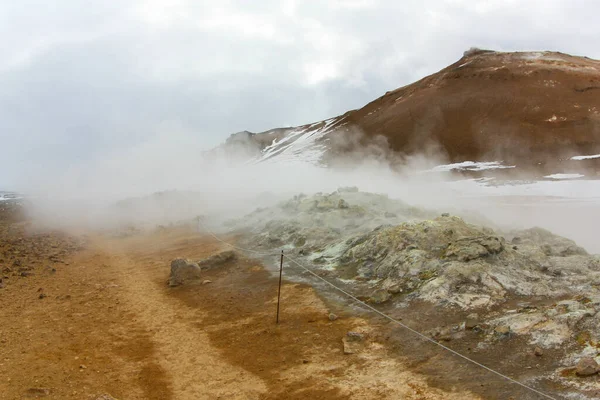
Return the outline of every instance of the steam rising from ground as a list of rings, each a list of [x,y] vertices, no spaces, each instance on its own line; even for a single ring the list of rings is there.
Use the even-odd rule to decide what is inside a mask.
[[[241,149],[225,152],[209,152],[197,135],[180,131],[158,134],[141,146],[125,149],[100,159],[83,162],[57,175],[41,176],[22,185],[19,190],[30,195],[33,201],[30,211],[42,224],[59,227],[111,228],[135,224],[149,227],[206,215],[221,219],[238,217],[257,208],[271,205],[299,193],[331,192],[342,186],[358,186],[362,191],[384,193],[418,207],[436,209],[441,212],[462,210],[463,216],[472,213],[474,220],[488,219],[503,229],[541,226],[573,239],[592,251],[600,251],[593,238],[600,219],[600,203],[550,202],[540,199],[527,199],[507,202],[497,196],[469,196],[464,194],[464,187],[450,182],[451,174],[427,174],[418,172],[447,162],[445,155],[429,150],[427,156],[400,156],[389,151],[386,142],[378,139],[363,147],[357,145],[360,135],[349,135],[346,149],[352,149],[346,157],[330,160],[332,167],[325,168],[307,164],[248,164],[248,152]]]

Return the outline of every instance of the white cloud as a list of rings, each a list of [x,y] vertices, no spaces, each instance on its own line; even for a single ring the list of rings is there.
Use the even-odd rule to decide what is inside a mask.
[[[457,60],[471,45],[502,50],[556,50],[600,59],[600,26],[596,20],[600,6],[595,0],[492,0],[479,2],[456,0],[387,1],[383,0],[266,0],[249,2],[244,0],[139,0],[131,2],[108,0],[100,2],[19,0],[0,4],[0,100],[0,141],[9,150],[2,159],[19,167],[0,170],[0,188],[20,181],[25,171],[60,170],[77,158],[101,155],[122,147],[135,147],[151,135],[152,129],[170,120],[189,132],[204,137],[203,143],[219,143],[230,133],[244,129],[259,131],[287,124],[296,125],[330,117],[361,106],[386,92],[436,71]]]

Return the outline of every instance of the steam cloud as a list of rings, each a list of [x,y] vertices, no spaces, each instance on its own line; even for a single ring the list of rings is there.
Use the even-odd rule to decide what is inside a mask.
[[[421,172],[449,161],[437,146],[428,146],[426,154],[409,156],[391,152],[384,138],[376,138],[367,142],[358,130],[345,135],[332,134],[330,168],[305,164],[249,163],[248,150],[238,146],[225,152],[209,151],[198,135],[184,130],[171,129],[156,135],[142,145],[115,152],[104,158],[82,162],[51,177],[43,176],[28,181],[18,188],[32,199],[31,214],[41,226],[61,227],[114,228],[132,224],[150,227],[206,215],[218,220],[241,216],[259,207],[269,206],[299,193],[331,192],[342,186],[356,186],[365,191],[385,194],[419,207],[455,212],[471,221],[507,229],[540,226],[571,238],[593,251],[600,250],[592,238],[600,213],[592,203],[547,201],[543,199],[507,199],[503,196],[465,195],[462,185],[452,183],[457,177],[450,174],[434,174]]]

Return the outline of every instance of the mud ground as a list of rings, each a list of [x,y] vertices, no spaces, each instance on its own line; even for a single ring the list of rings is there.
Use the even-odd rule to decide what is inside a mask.
[[[120,399],[457,399],[481,398],[457,386],[453,387],[433,386],[405,360],[395,354],[393,343],[385,339],[386,324],[357,315],[351,307],[324,301],[309,285],[283,282],[281,324],[274,324],[277,282],[259,262],[243,258],[220,269],[205,274],[210,283],[174,288],[166,286],[170,261],[177,256],[200,260],[223,249],[214,240],[184,229],[161,230],[153,233],[118,236],[87,234],[70,235],[38,230],[28,221],[2,218],[0,222],[0,263],[3,281],[0,291],[0,399],[95,399],[104,394]],[[362,348],[357,354],[344,354],[342,340],[348,331],[362,332],[365,338]],[[336,321],[329,321],[330,311],[340,316]]]

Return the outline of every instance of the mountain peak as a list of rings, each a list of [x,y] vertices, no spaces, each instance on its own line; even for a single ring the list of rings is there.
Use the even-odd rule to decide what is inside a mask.
[[[337,143],[342,142],[344,135],[357,132],[363,135],[362,143],[377,137],[383,138],[394,152],[404,155],[423,153],[435,148],[448,162],[504,160],[508,163],[530,168],[579,155],[600,153],[600,61],[551,51],[517,52],[501,52],[471,48],[464,53],[461,59],[445,68],[416,82],[389,92],[361,108],[327,120],[294,128],[283,128],[249,136],[261,149],[257,161],[281,159],[305,159],[315,163],[322,163],[331,151],[332,138]]]

